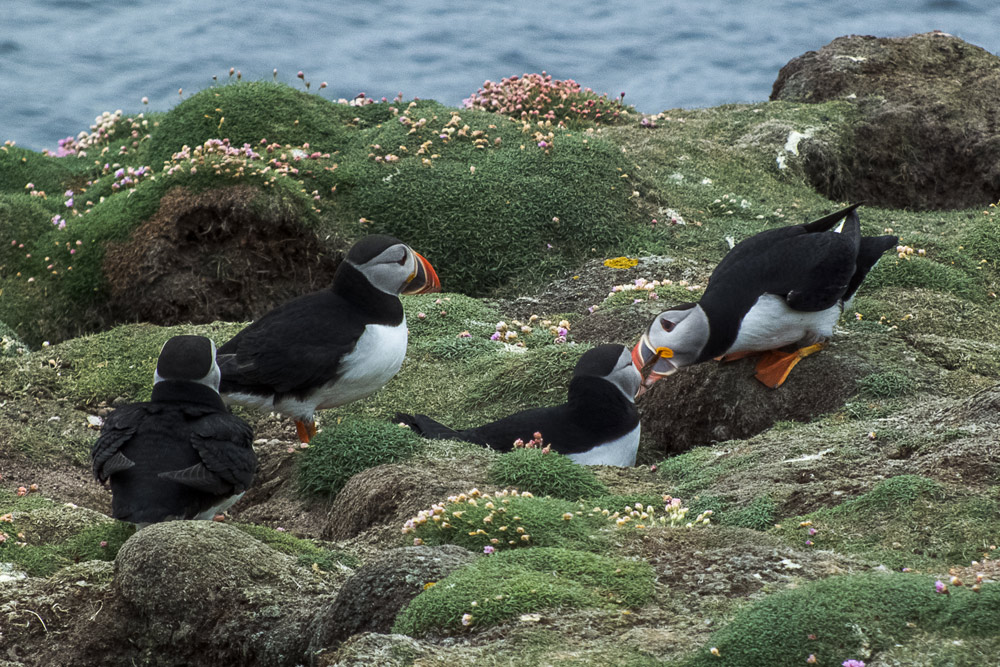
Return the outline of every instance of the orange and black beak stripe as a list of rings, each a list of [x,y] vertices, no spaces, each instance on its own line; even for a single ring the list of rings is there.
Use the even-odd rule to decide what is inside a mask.
[[[415,251],[411,249],[417,260],[416,272],[411,277],[401,294],[407,295],[428,293],[441,291],[441,285],[435,270],[429,262],[425,258]]]

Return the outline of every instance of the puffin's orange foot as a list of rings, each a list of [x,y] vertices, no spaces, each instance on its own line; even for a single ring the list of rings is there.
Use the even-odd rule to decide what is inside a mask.
[[[802,359],[824,348],[826,343],[819,343],[789,352],[778,350],[768,351],[757,364],[755,378],[770,388],[777,388],[783,384],[794,366]]]
[[[297,434],[301,442],[305,444],[309,444],[312,437],[316,435],[317,429],[314,419],[306,422],[295,420],[296,430],[297,428]]]
[[[761,354],[761,351],[743,351],[725,355],[715,358],[717,361],[728,362],[736,361],[748,357],[755,356]]]

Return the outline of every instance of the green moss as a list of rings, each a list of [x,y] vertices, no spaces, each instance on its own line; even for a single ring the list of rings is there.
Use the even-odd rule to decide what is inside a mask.
[[[523,349],[509,352],[499,359],[489,358],[476,363],[473,370],[481,379],[468,390],[467,406],[473,411],[487,404],[506,415],[531,407],[557,404],[564,402],[572,373],[580,356],[589,348],[584,345],[548,345],[543,347]]]
[[[557,498],[516,495],[502,492],[493,496],[483,495],[472,496],[465,494],[453,497],[449,501],[424,512],[407,524],[407,532],[429,544],[456,544],[480,553],[487,546],[492,546],[499,551],[530,547],[555,546],[588,550],[600,548],[605,542],[596,534],[607,522],[603,517],[584,512],[578,504]]]
[[[911,394],[915,389],[915,383],[910,377],[898,371],[887,370],[870,374],[860,379],[858,383],[863,393],[874,398],[893,398]]]
[[[63,194],[72,181],[91,166],[86,160],[71,157],[67,158],[57,158],[48,156],[15,146],[2,146],[0,150],[0,193],[27,193],[26,185],[33,184],[36,191],[45,192],[47,201],[62,207],[64,199]]]
[[[892,568],[941,567],[964,564],[981,556],[983,545],[992,544],[1000,525],[1000,505],[995,492],[986,495],[947,487],[936,481],[913,475],[901,475],[881,481],[867,493],[832,508],[826,508],[784,522],[774,531],[792,543],[800,544],[808,537],[817,548],[832,549],[871,557]],[[800,523],[809,520],[816,535],[807,536]]]
[[[774,594],[744,610],[731,622],[712,636],[705,648],[683,663],[684,667],[718,665],[779,667],[802,665],[810,654],[815,654],[821,664],[835,665],[849,659],[874,658],[916,632],[934,630],[952,637],[991,636],[1000,631],[1000,585],[984,585],[979,593],[953,586],[950,595],[936,594],[934,576],[877,573],[861,575],[833,577]],[[720,655],[711,655],[708,647],[715,647]]]
[[[335,497],[352,476],[369,468],[382,464],[393,463],[407,459],[420,449],[422,439],[409,429],[387,422],[362,419],[350,419],[336,424],[332,423],[311,440],[310,445],[299,457],[298,480],[300,490],[307,494]]]
[[[252,524],[234,523],[232,525],[261,542],[280,552],[297,557],[298,564],[308,567],[315,566],[324,571],[331,571],[336,568],[339,563],[355,569],[361,563],[357,558],[343,551],[326,549],[317,545],[311,541],[295,537],[287,533],[264,526]]]
[[[12,521],[0,523],[0,532],[5,533],[8,538],[0,543],[0,562],[11,562],[31,576],[48,576],[65,566],[88,560],[113,561],[121,546],[135,531],[134,525],[101,517],[96,523],[88,517],[58,517],[59,513],[73,513],[73,509],[59,507],[52,502],[35,494],[17,497],[6,491],[0,491],[0,515],[11,513]],[[34,515],[40,513],[45,516],[48,523],[65,523],[62,529],[51,530],[49,526],[36,526]]]
[[[772,528],[777,518],[778,505],[773,499],[766,495],[756,498],[744,507],[723,512],[712,518],[720,523],[762,531]]]
[[[919,288],[953,293],[957,296],[975,301],[982,301],[986,291],[979,285],[975,277],[957,267],[936,262],[929,258],[919,257],[904,259],[886,257],[873,268],[866,279],[865,284],[867,289],[875,289],[889,287]]]
[[[300,146],[306,142],[317,151],[332,152],[342,148],[346,140],[348,125],[355,116],[371,116],[370,110],[331,103],[320,96],[306,93],[283,84],[265,81],[249,81],[213,87],[200,91],[184,100],[159,120],[159,125],[151,134],[149,156],[151,163],[157,167],[186,145],[192,147],[200,145],[209,139],[227,137],[236,147],[247,143],[256,148],[263,139],[274,143]],[[389,113],[383,106],[380,110],[387,118]]]
[[[421,637],[431,631],[455,632],[463,628],[463,614],[469,614],[468,627],[485,628],[521,614],[550,609],[636,607],[651,599],[653,592],[652,568],[647,563],[613,558],[559,548],[536,548],[490,555],[454,573],[416,597],[396,619],[392,632]]]
[[[0,357],[20,357],[28,352],[28,347],[21,341],[13,330],[0,320]]]
[[[538,495],[547,495],[568,500],[576,500],[582,498],[590,498],[607,494],[607,489],[597,478],[593,471],[586,466],[578,465],[566,456],[553,452],[544,455],[540,449],[517,449],[497,457],[488,472],[488,481],[502,487],[512,487]]]

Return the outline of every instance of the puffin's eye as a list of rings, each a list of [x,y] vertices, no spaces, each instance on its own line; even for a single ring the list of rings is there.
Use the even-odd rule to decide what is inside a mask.
[[[405,265],[406,262],[408,257],[407,253],[404,252],[403,256],[401,258],[397,263],[401,266]]]
[[[675,327],[675,323],[669,320],[665,319],[660,319],[660,323],[663,329],[667,332],[671,332]]]

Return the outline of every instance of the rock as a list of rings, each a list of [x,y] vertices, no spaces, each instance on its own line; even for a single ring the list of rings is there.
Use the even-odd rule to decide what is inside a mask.
[[[804,167],[818,191],[835,200],[865,201],[869,205],[915,209],[982,207],[1000,198],[1000,166],[996,159],[1000,145],[1000,57],[945,33],[933,32],[898,38],[855,36],[839,37],[818,51],[810,51],[790,61],[781,69],[769,99],[813,103],[844,99],[855,104],[859,117],[841,143],[839,159],[830,160],[826,153],[811,157],[808,142],[803,142]]]
[[[684,369],[658,382],[639,402],[643,427],[643,445],[639,454],[652,461],[718,441],[747,438],[769,428],[776,422],[786,420],[805,421],[840,408],[856,392],[857,380],[872,371],[868,363],[830,347],[801,361],[778,390],[767,388],[753,377],[756,358],[723,363],[710,361]]]
[[[121,636],[127,637],[141,655],[170,655],[173,662],[195,665],[210,665],[231,662],[237,654],[241,665],[296,665],[302,662],[308,638],[306,630],[317,607],[331,591],[307,570],[296,566],[293,558],[277,552],[234,527],[219,522],[176,521],[152,525],[138,532],[122,546],[115,563],[115,588],[120,609],[109,614],[106,623],[113,623]]]
[[[332,647],[354,635],[363,632],[388,633],[398,613],[430,583],[439,581],[455,570],[473,561],[477,556],[466,549],[455,545],[444,545],[435,547],[425,546],[405,547],[393,550],[362,568],[344,584],[334,602],[319,613],[314,622],[311,648],[315,650]]]

